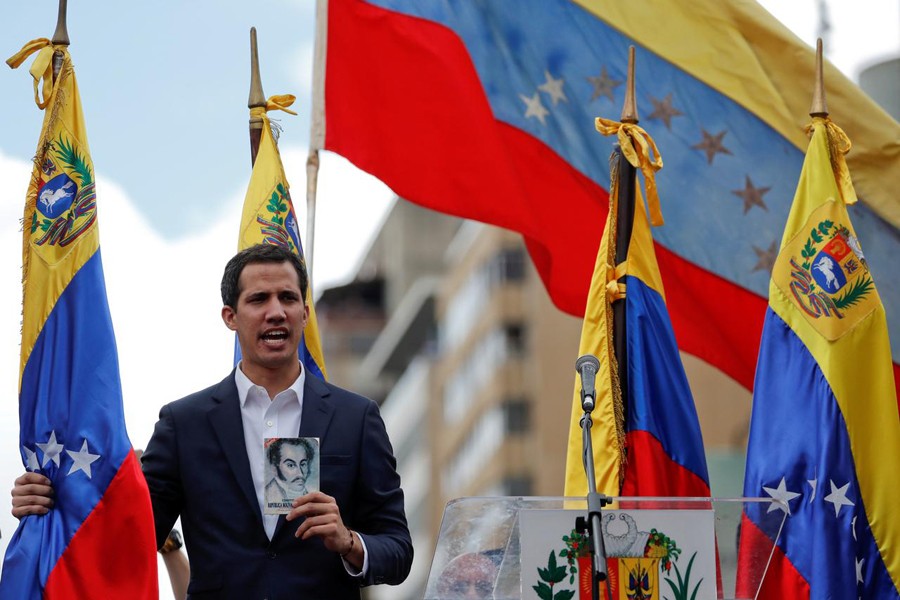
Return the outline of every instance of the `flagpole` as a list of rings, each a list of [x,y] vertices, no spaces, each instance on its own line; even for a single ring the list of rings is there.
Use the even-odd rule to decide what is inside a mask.
[[[66,16],[67,14],[67,0],[59,0],[58,18],[55,32],[51,41],[53,45],[60,45],[69,46],[70,42],[67,30]],[[56,50],[53,56],[53,81],[55,82],[62,67],[64,58],[62,51]]]
[[[320,163],[319,150],[324,147],[325,122],[324,111],[324,78],[327,37],[328,0],[316,0],[316,26],[313,65],[313,87],[311,113],[310,147],[307,163],[307,219],[305,257],[310,280],[312,279],[316,204],[317,196],[317,182]]]
[[[620,147],[616,146],[613,157],[618,163],[618,196],[617,200],[615,264],[621,264],[627,257],[634,222],[635,198],[636,168],[631,165],[623,154]],[[614,352],[617,361],[623,411],[627,422],[629,406],[627,393],[628,389],[626,305],[624,298],[613,302],[613,332]],[[624,123],[638,124],[638,117],[635,94],[635,50],[633,44],[629,49],[625,99],[620,121]]]
[[[255,27],[251,27],[250,32],[251,74],[251,79],[249,96],[248,101],[248,108],[251,109],[259,107],[266,108],[266,101],[262,86],[259,65],[257,39],[257,33]],[[258,151],[264,122],[262,118],[252,116],[249,120],[249,133],[251,157],[251,166],[255,165],[256,158]]]
[[[809,114],[812,117],[819,117],[824,118],[828,116],[828,111],[826,102],[823,69],[823,39],[818,37],[816,49],[815,84],[812,103]]]

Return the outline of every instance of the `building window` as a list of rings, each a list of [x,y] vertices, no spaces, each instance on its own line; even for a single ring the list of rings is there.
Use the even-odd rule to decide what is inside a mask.
[[[529,402],[523,398],[506,399],[503,404],[503,408],[506,432],[510,434],[520,434],[529,432],[531,428],[531,407]]]
[[[532,495],[533,486],[531,477],[527,475],[515,475],[504,478],[503,486],[505,495],[510,496],[528,496]]]
[[[525,266],[526,262],[525,253],[522,248],[507,248],[500,251],[492,260],[493,280],[498,282],[521,281],[525,279]]]
[[[504,325],[504,332],[506,340],[506,346],[511,356],[521,356],[526,351],[526,327],[520,323],[512,323]]]

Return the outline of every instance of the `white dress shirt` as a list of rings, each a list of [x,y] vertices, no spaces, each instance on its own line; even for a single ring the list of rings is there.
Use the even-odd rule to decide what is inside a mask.
[[[264,487],[265,489],[264,472],[265,459],[264,439],[276,437],[298,437],[302,413],[305,370],[301,368],[300,375],[289,388],[277,394],[274,399],[270,399],[266,389],[253,383],[242,371],[240,365],[235,371],[235,381],[241,406],[242,423],[247,454],[254,486],[268,539],[272,539],[277,523],[279,515],[265,515]]]
[[[272,400],[264,387],[255,384],[242,372],[240,362],[235,371],[235,381],[239,397],[246,450],[250,466],[251,474],[267,536],[271,540],[277,525],[279,515],[265,515],[264,482],[264,468],[265,462],[264,439],[275,437],[297,437],[299,433],[303,404],[303,394],[305,379],[305,369],[301,366],[300,375],[289,388],[280,392]],[[350,575],[361,576],[366,573],[368,565],[368,554],[362,536],[356,535],[364,552],[363,568],[358,572],[347,561],[342,559],[346,570]]]

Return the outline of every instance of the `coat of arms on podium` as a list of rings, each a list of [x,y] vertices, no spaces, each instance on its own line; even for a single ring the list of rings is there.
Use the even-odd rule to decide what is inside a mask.
[[[712,512],[708,511],[610,510],[603,513],[601,523],[606,553],[610,597],[614,600],[683,600],[716,597],[715,554]],[[573,528],[575,511],[526,511],[545,514],[532,519],[522,511],[522,597],[543,600],[590,600],[593,571],[589,540],[585,534]],[[687,552],[674,540],[676,535],[685,541]],[[685,527],[685,518],[695,526]],[[606,598],[605,591],[601,589],[601,598]]]

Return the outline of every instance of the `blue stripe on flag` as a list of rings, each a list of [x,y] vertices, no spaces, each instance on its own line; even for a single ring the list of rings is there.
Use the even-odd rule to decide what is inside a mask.
[[[628,402],[626,431],[648,431],[658,440],[670,458],[708,483],[709,479],[701,442],[702,437],[692,396],[681,362],[668,313],[661,295],[636,277],[626,276],[626,325],[629,367],[628,376]]]
[[[48,442],[52,431],[63,448],[59,456],[60,466],[49,460],[40,471],[52,480],[57,508],[45,516],[25,518],[10,543],[3,568],[16,573],[17,577],[4,577],[0,596],[12,598],[37,598],[53,567],[82,523],[100,499],[132,447],[126,435],[116,347],[108,306],[99,248],[72,279],[56,303],[38,337],[23,372],[20,400],[20,444],[35,452],[43,463],[43,453],[35,444]],[[101,456],[90,465],[91,477],[81,470],[68,474],[74,463],[67,451],[78,452],[86,439],[90,453]]]
[[[751,427],[744,490],[746,496],[771,496],[763,487],[778,490],[784,477],[784,489],[795,496],[788,502],[791,512],[779,545],[801,575],[821,593],[827,590],[838,598],[896,598],[897,594],[871,533],[859,487],[845,421],[832,391],[819,366],[803,343],[774,311],[767,309],[755,384],[752,423],[766,422],[765,430]],[[768,536],[774,538],[782,513],[748,505],[747,514]],[[854,559],[864,561],[861,568],[866,587],[858,591]],[[829,501],[844,495],[854,506]],[[779,398],[800,399],[804,401],[778,402]],[[834,493],[847,485],[845,492]]]

